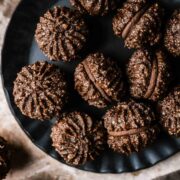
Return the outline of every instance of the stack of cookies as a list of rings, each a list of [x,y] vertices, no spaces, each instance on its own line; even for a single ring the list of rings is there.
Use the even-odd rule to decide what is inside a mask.
[[[64,107],[70,99],[68,89],[68,83],[66,79],[66,74],[60,70],[54,65],[44,61],[23,67],[17,75],[14,85],[13,92],[15,103],[20,110],[24,115],[34,119],[43,120],[49,120],[54,117],[58,117],[58,121],[53,125],[51,134],[52,144],[55,149],[68,164],[75,165],[80,165],[85,163],[90,160],[94,160],[105,148],[107,143],[110,148],[119,153],[129,155],[134,152],[138,152],[155,141],[162,127],[171,135],[180,136],[180,85],[172,87],[171,83],[173,75],[173,71],[166,52],[164,50],[164,46],[174,57],[180,57],[180,10],[176,10],[172,15],[168,21],[164,32],[162,28],[165,10],[155,1],[141,0],[128,0],[118,9],[116,0],[96,0],[92,1],[74,0],[70,0],[74,9],[63,7],[55,7],[48,11],[41,17],[36,29],[35,38],[42,52],[52,61],[59,61],[70,62],[75,61],[83,49],[88,46],[88,37],[90,33],[89,28],[83,15],[104,16],[117,9],[117,11],[112,20],[112,27],[114,34],[124,39],[125,48],[134,49],[134,52],[126,65],[126,74],[113,58],[106,56],[100,52],[88,54],[84,60],[76,67],[74,74],[74,89],[89,105],[100,109],[105,108],[107,111],[104,115],[101,120],[94,119],[84,112],[72,111],[74,112],[64,112]],[[128,78],[128,83],[124,80]]]

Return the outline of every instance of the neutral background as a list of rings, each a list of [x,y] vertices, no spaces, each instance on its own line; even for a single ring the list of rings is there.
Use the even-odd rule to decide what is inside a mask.
[[[114,174],[96,174],[82,171],[71,168],[58,162],[47,155],[37,148],[28,138],[20,128],[15,120],[11,114],[6,102],[2,88],[1,81],[0,83],[0,125],[1,123],[0,131],[0,135],[6,138],[9,142],[11,146],[13,151],[12,168],[8,175],[6,179],[11,180],[74,180],[115,180],[119,179],[128,180],[135,179],[133,180],[140,179],[145,180],[152,179],[180,170],[180,153],[178,153],[172,157],[150,168],[132,173],[125,173],[116,175]],[[14,10],[20,0],[0,0],[0,50],[1,50],[3,42],[4,35],[9,21]],[[180,179],[180,174],[174,173],[169,176],[157,179]]]

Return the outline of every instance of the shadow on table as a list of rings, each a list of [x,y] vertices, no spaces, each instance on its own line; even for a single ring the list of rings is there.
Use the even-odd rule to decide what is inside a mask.
[[[31,158],[30,156],[30,152],[26,151],[28,150],[26,149],[22,146],[17,144],[11,144],[9,145],[12,152],[11,159],[11,167],[12,171],[14,169],[20,169],[27,165],[29,161],[30,163]]]
[[[157,178],[153,179],[154,180],[176,180],[180,179],[180,170],[175,172],[174,172],[164,176],[161,176]]]

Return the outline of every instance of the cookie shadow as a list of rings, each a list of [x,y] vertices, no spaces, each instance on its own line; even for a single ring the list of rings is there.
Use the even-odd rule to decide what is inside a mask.
[[[11,144],[9,145],[11,152],[11,168],[12,170],[16,170],[21,169],[27,165],[32,159],[29,152],[22,146],[18,144]]]

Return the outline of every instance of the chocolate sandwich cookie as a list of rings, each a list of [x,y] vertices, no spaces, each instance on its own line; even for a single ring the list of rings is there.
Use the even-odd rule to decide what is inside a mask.
[[[37,62],[34,64],[25,66],[21,70],[17,75],[17,77],[14,83],[13,96],[14,94],[14,100],[17,106],[24,115],[34,119],[45,120],[51,119],[53,117],[59,115],[66,101],[67,97],[67,85],[65,80],[64,75],[55,65],[49,64],[46,62]]]
[[[93,16],[99,15],[101,16],[105,15],[109,12],[115,9],[116,7],[116,1],[114,0],[90,0],[92,1],[84,0],[70,0],[71,5],[77,9],[80,13],[84,13],[89,14]]]
[[[140,49],[136,51],[135,51],[130,60],[127,66],[127,72],[130,88],[130,92],[132,97],[139,98],[148,99],[154,101],[156,101],[162,98],[166,93],[169,87],[170,82],[172,77],[171,68],[168,62],[167,63],[167,58],[163,52],[163,51],[159,50],[153,51],[152,52],[146,49]]]
[[[40,48],[45,55],[49,57],[50,60],[52,60],[59,61],[57,60],[69,61],[75,59],[78,53],[84,46],[86,42],[88,34],[88,30],[87,26],[85,22],[81,16],[77,11],[74,11],[66,7],[54,7],[53,9],[49,10],[45,13],[43,17],[40,17],[40,21],[37,25],[36,31],[35,34],[35,38]]]
[[[9,171],[10,169],[10,154],[11,154],[6,140],[3,139],[5,138],[0,137],[0,179],[4,179]]]
[[[103,150],[106,143],[106,137],[105,130],[102,124],[103,123],[99,121],[98,123],[93,122],[92,118],[86,114],[85,113],[75,112],[70,112],[72,113],[65,114],[61,117],[57,123],[53,126],[51,136],[53,144],[56,150],[68,164],[75,165],[80,165],[84,164],[88,161],[90,160],[94,160],[100,153]]]
[[[170,135],[174,135],[178,137],[180,137],[180,85],[176,87],[168,94],[168,96],[164,98],[160,103],[159,101],[158,107],[159,111],[158,111],[160,115],[160,121],[162,125],[167,131]]]
[[[99,53],[95,53],[97,54],[92,54],[87,57],[83,62],[78,65],[75,71],[74,80],[75,78],[75,88],[79,93],[85,101],[86,101],[91,105],[95,106],[99,108],[103,108],[110,104],[114,101],[118,101],[122,99],[123,96],[125,91],[123,77],[121,70],[114,61],[110,58],[106,57],[103,54]]]
[[[140,48],[146,45],[151,46],[155,45],[159,42],[161,35],[161,31],[160,33],[161,28],[163,12],[162,8],[160,7],[158,3],[151,3],[150,1],[146,0],[128,0],[124,3],[123,7],[118,10],[117,13],[113,19],[113,28],[114,32],[117,36],[122,37],[125,41],[125,46],[129,48]]]
[[[159,131],[159,129],[157,125],[156,124],[156,120],[154,112],[151,110],[150,106],[146,105],[142,103],[138,103],[134,101],[130,101],[128,102],[124,102],[120,103],[116,106],[109,110],[107,112],[104,117],[104,125],[107,130],[108,134],[108,143],[110,148],[119,153],[125,154],[128,155],[132,153],[133,152],[138,152],[143,148],[144,148],[155,140]]]
[[[180,56],[180,9],[176,10],[175,10],[168,23],[166,29],[164,40],[165,46],[170,53],[174,56]]]

